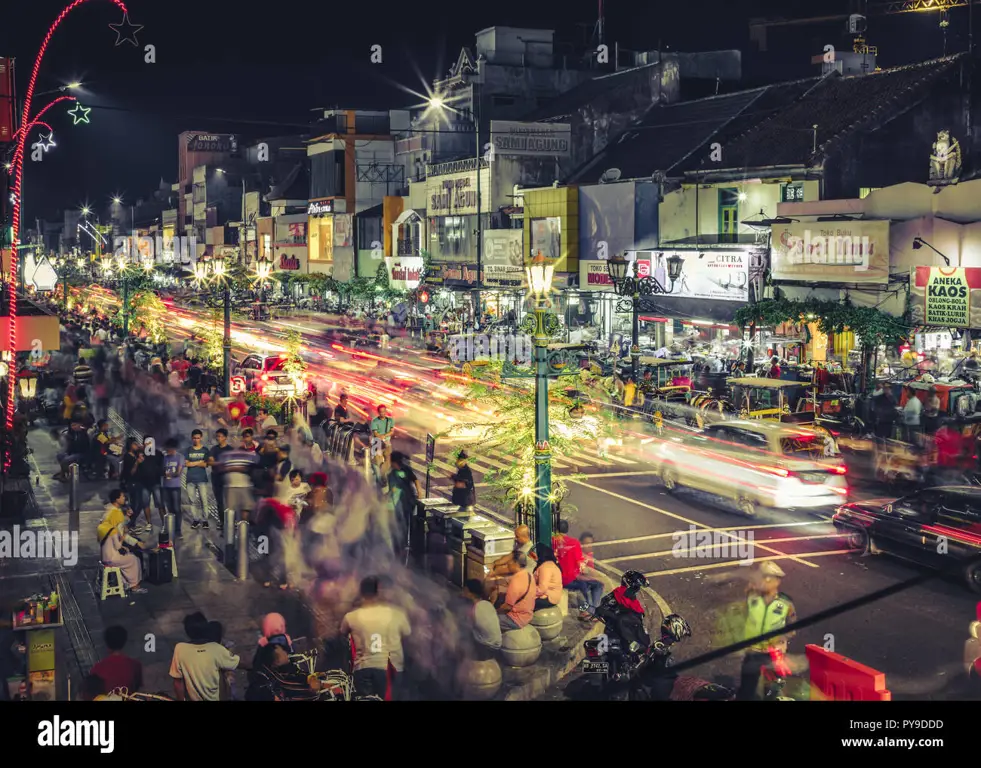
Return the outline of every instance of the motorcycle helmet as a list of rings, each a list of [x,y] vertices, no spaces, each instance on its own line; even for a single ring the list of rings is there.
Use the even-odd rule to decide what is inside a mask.
[[[687,621],[681,616],[677,614],[671,614],[662,621],[661,628],[661,633],[662,637],[677,642],[692,635],[691,629]]]
[[[626,588],[628,592],[637,592],[640,588],[648,586],[648,579],[640,572],[635,570],[631,570],[624,573],[621,579],[621,585]]]

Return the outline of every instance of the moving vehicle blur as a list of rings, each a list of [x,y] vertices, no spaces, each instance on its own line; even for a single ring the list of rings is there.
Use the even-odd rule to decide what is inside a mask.
[[[830,510],[847,498],[846,466],[837,454],[833,438],[810,429],[765,421],[734,420],[711,425],[701,432],[651,443],[654,468],[668,492],[685,487],[709,493],[735,503],[740,512],[753,517],[763,508]]]

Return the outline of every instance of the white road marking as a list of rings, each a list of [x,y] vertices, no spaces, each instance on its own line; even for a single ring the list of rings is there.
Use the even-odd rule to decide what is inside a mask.
[[[824,521],[806,521],[800,522],[766,524],[751,526],[736,526],[720,528],[712,528],[713,531],[745,531],[772,528],[786,528],[798,526],[820,525]],[[593,547],[630,543],[674,536],[676,532],[670,532],[608,541],[594,542]]]
[[[730,542],[721,542],[679,550],[672,549],[663,551],[608,558],[597,562],[608,563],[630,561],[656,557],[662,557],[674,555],[679,557],[694,552],[708,552],[730,547]],[[827,534],[809,536],[772,539],[763,539],[768,543],[779,543],[823,539],[836,539],[841,537],[837,534]],[[760,542],[754,539],[751,543],[747,538],[741,540],[751,546],[757,546]],[[687,532],[681,535],[688,536]],[[721,529],[711,529],[715,531]]]
[[[804,553],[799,556],[785,555],[779,555],[753,558],[751,562],[746,563],[736,560],[720,563],[650,572],[645,574],[648,578],[656,576],[670,575],[674,574],[729,567],[751,565],[758,562],[782,560],[792,560],[816,567],[816,565],[799,560],[798,557],[820,557],[852,553],[858,550],[850,549]]]
[[[699,522],[683,516],[630,498],[579,480],[569,480],[569,482],[600,492],[621,500],[653,511],[668,517],[674,518],[700,529],[707,529],[711,531],[711,527]],[[796,556],[789,556],[789,559],[812,568],[819,568],[817,564],[811,563]],[[768,551],[783,558],[787,555],[764,545],[757,545],[761,549]],[[734,540],[739,540],[738,536],[726,533]]]

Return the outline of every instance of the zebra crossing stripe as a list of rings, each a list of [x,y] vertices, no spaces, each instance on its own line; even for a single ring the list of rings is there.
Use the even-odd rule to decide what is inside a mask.
[[[435,468],[443,470],[455,474],[457,470],[453,467],[438,458],[434,458],[432,463]],[[417,466],[423,467],[427,466],[426,458],[425,454],[416,454],[412,456],[413,463],[414,461]]]
[[[580,464],[588,466],[591,465],[610,466],[614,466],[613,462],[604,459],[597,456],[575,451],[568,455],[578,460]]]
[[[471,464],[478,463],[486,464],[499,470],[509,470],[511,466],[497,461],[486,454],[482,454],[469,460]]]
[[[616,463],[627,465],[636,465],[640,463],[639,461],[628,459],[624,457],[617,455],[610,454],[605,458],[607,458]]]

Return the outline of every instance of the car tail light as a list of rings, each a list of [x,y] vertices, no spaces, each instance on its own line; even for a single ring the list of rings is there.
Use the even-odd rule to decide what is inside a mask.
[[[788,470],[784,468],[778,467],[761,467],[766,471],[780,477],[790,477],[792,473]]]
[[[848,492],[848,488],[843,488],[831,487],[830,490],[843,496],[847,496]]]
[[[587,646],[585,650],[586,650],[586,656],[590,658],[595,658],[601,656],[597,647],[593,647]]]
[[[847,467],[843,465],[838,466],[831,467],[831,472],[836,474],[843,475],[847,474]]]

